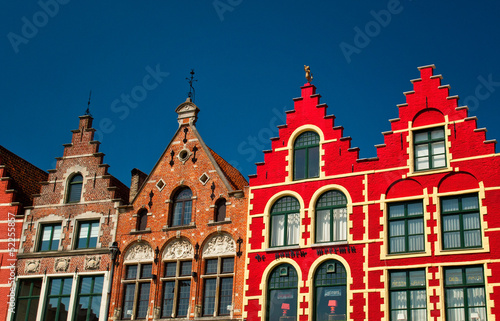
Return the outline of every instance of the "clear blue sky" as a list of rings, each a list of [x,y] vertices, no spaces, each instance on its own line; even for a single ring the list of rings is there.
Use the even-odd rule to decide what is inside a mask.
[[[390,130],[388,119],[399,117],[396,105],[405,102],[403,92],[412,90],[410,79],[419,78],[418,66],[436,64],[435,74],[443,74],[443,84],[451,84],[451,95],[460,95],[460,105],[469,104],[469,115],[478,117],[478,126],[488,128],[487,139],[500,139],[499,117],[500,113],[500,1],[436,1],[411,0],[392,1],[258,1],[254,0],[178,1],[107,1],[44,0],[37,1],[2,1],[0,8],[2,39],[0,43],[2,125],[0,131],[0,144],[45,170],[55,168],[55,157],[62,156],[62,144],[71,142],[71,130],[78,127],[78,117],[84,113],[87,106],[88,92],[92,89],[91,111],[105,157],[111,173],[128,185],[130,181],[130,170],[135,167],[149,173],[177,129],[175,108],[185,100],[189,87],[185,79],[193,67],[196,73],[196,103],[201,110],[197,126],[206,143],[247,175],[255,173],[255,162],[263,161],[261,150],[270,148],[269,136],[278,136],[275,126],[284,123],[284,111],[294,108],[292,98],[300,96],[300,87],[305,83],[303,64],[310,65],[322,102],[329,105],[328,113],[337,115],[335,124],[345,126],[344,135],[353,137],[352,146],[361,148],[361,157],[376,157],[374,145],[383,143],[381,132]],[[130,95],[128,107],[122,98]]]

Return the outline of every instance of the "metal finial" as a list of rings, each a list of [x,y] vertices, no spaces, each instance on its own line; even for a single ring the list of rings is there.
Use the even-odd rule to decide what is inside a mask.
[[[195,97],[195,90],[193,86],[193,82],[195,82],[198,80],[194,79],[194,75],[195,73],[193,68],[190,73],[190,78],[186,78],[186,81],[187,79],[190,86],[190,90],[188,94],[188,96],[194,103]]]
[[[88,102],[88,104],[85,114],[86,115],[93,116],[90,113],[90,108],[89,110],[91,99],[91,95],[92,91],[90,90]]]

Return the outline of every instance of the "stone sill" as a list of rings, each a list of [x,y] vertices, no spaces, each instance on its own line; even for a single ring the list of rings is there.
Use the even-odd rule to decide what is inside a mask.
[[[151,228],[147,228],[144,230],[134,230],[136,229],[131,230],[129,234],[131,235],[144,234],[151,233]]]
[[[227,224],[231,224],[233,222],[230,220],[226,220],[224,221],[214,222],[210,222],[206,225],[210,226],[214,226]]]
[[[196,225],[194,224],[192,225],[187,225],[171,227],[166,227],[166,226],[162,228],[162,231],[166,232],[171,231],[181,230],[188,229],[195,229],[196,227]]]

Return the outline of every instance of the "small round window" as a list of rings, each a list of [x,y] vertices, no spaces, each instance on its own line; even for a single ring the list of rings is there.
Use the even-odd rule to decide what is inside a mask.
[[[189,158],[190,154],[190,152],[186,149],[184,149],[179,152],[178,157],[180,161],[184,162]]]

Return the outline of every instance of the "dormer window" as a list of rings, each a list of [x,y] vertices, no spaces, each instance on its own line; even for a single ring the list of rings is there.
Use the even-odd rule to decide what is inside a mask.
[[[433,128],[420,131],[414,133],[414,152],[415,170],[419,171],[446,167],[445,132],[443,127],[439,128]]]
[[[310,178],[319,177],[319,136],[316,132],[308,131],[299,135],[294,144],[294,161],[293,159],[294,169],[293,176],[295,180]]]
[[[67,203],[75,203],[80,202],[82,192],[83,180],[83,176],[80,174],[75,174],[70,180],[68,186],[67,199]]]

